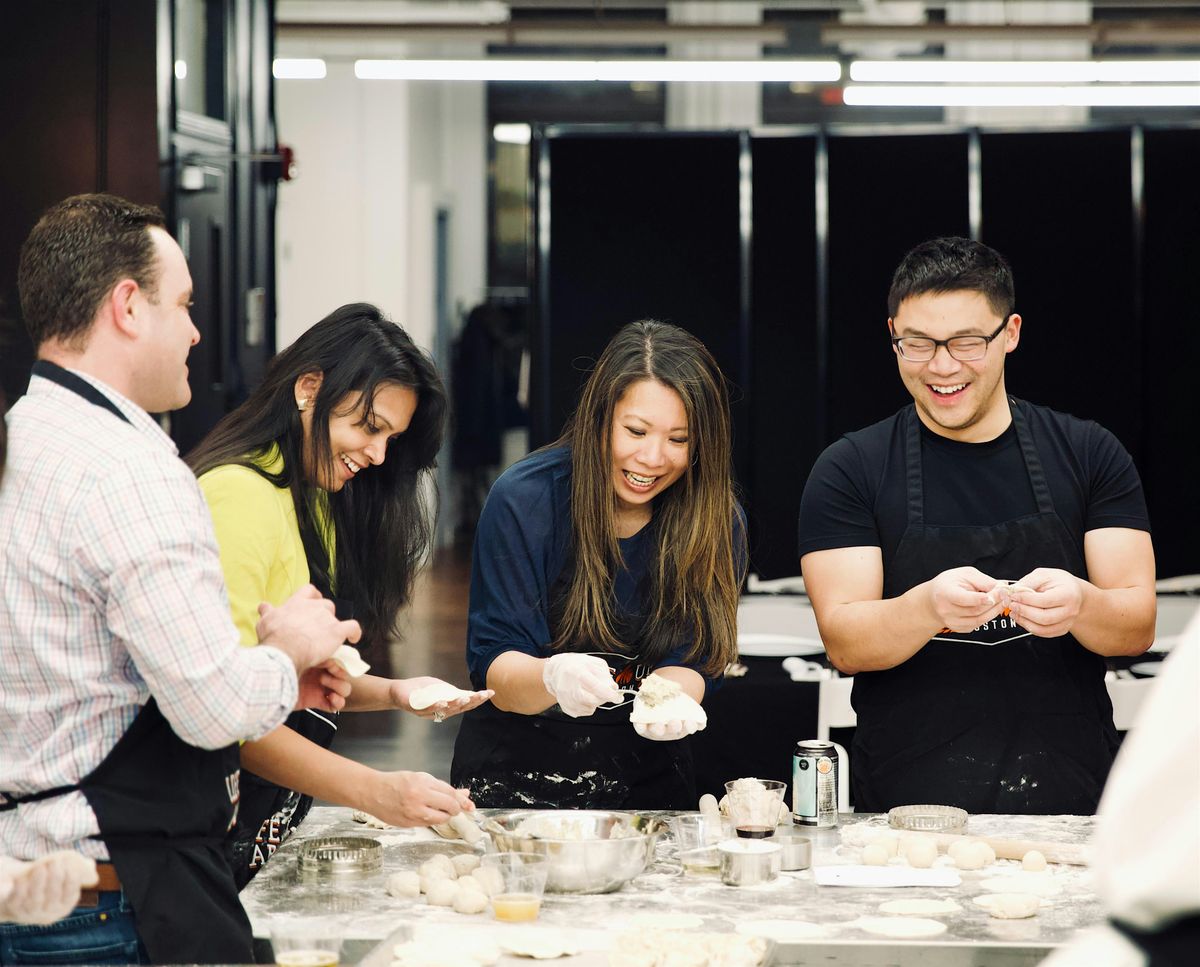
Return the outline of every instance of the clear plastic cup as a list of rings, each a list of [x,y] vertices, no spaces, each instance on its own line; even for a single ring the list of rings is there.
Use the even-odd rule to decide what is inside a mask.
[[[726,783],[726,800],[728,815],[738,837],[759,839],[772,836],[780,820],[786,783],[775,780],[740,779]]]
[[[494,916],[497,920],[509,922],[522,922],[535,920],[539,913],[548,873],[548,859],[544,855],[525,852],[503,852],[492,854],[484,854],[480,865],[497,870],[502,880],[502,888],[490,898]]]
[[[670,826],[678,852],[678,856],[685,872],[712,873],[718,870],[721,861],[715,845],[733,834],[728,823],[716,821],[702,814],[688,814],[670,818]]]
[[[334,924],[325,919],[308,917],[293,917],[274,920],[271,925],[271,942],[277,967],[337,967],[342,945],[341,933]]]

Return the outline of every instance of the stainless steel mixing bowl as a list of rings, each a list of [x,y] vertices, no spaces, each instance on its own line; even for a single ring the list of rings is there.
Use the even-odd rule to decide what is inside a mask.
[[[653,857],[656,842],[666,824],[659,818],[621,812],[572,810],[520,810],[492,815],[495,824],[485,823],[496,850],[534,852],[548,856],[547,892],[589,894],[615,891],[644,870]],[[560,832],[560,836],[524,835],[515,832],[522,823],[531,819],[550,833]]]

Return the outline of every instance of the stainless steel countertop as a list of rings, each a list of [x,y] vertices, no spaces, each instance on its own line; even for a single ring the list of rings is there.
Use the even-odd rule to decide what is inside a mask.
[[[972,902],[984,878],[1008,873],[1021,876],[1019,862],[1001,861],[982,871],[961,871],[960,887],[853,888],[816,886],[811,870],[784,874],[772,883],[746,888],[725,887],[715,875],[679,874],[672,842],[659,843],[654,865],[618,892],[594,896],[547,895],[538,923],[578,930],[588,945],[601,946],[636,913],[688,913],[703,917],[705,930],[732,931],[738,922],[753,920],[802,920],[826,926],[828,936],[803,943],[780,943],[774,963],[816,962],[861,965],[1032,965],[1083,928],[1102,922],[1103,915],[1087,868],[1051,865],[1050,871],[1061,892],[1031,920],[995,920]],[[413,868],[434,853],[467,851],[464,843],[443,841],[429,830],[373,830],[353,821],[347,808],[315,808],[301,827],[241,894],[257,936],[269,936],[272,920],[287,915],[323,916],[361,951],[367,942],[384,940],[404,925],[442,924],[462,931],[503,929],[486,914],[466,916],[426,904],[424,899],[394,899],[383,886],[390,873]],[[384,848],[384,871],[361,879],[301,879],[297,869],[298,842],[313,836],[343,834],[376,837]],[[959,912],[933,916],[949,928],[941,936],[911,941],[877,938],[852,925],[859,917],[877,916],[880,903],[899,898],[953,899],[962,906]],[[971,816],[967,833],[1021,839],[1087,843],[1094,825],[1093,816]],[[857,863],[859,850],[841,844],[839,829],[814,831],[814,866]],[[556,961],[564,966],[607,963],[600,953]],[[883,816],[843,815],[843,826],[865,822],[885,826]]]

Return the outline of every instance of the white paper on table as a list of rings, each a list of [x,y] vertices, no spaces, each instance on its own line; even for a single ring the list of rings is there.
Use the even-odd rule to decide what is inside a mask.
[[[962,881],[958,873],[951,869],[925,869],[897,866],[838,865],[814,867],[813,878],[818,885],[852,887],[895,887],[916,886],[951,887],[960,885]]]

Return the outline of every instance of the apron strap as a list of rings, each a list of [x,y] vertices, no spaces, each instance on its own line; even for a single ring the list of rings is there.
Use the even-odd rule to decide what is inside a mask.
[[[39,359],[32,365],[32,374],[46,379],[74,392],[89,402],[109,411],[126,423],[130,422],[124,413],[106,396],[91,384],[74,373],[47,360]]]
[[[1010,409],[1018,440],[1036,502],[1038,512],[1042,514],[1053,514],[1055,510],[1051,492],[1039,457],[1030,432],[1017,400],[1010,396],[1009,401]]]
[[[39,801],[55,797],[79,790],[80,786],[76,784],[70,784],[56,787],[24,795],[20,795],[5,793],[0,793],[0,812],[9,811],[15,809],[21,804]]]
[[[921,437],[914,405],[906,410],[905,426],[907,517],[909,526],[922,525],[924,507],[921,450]]]

